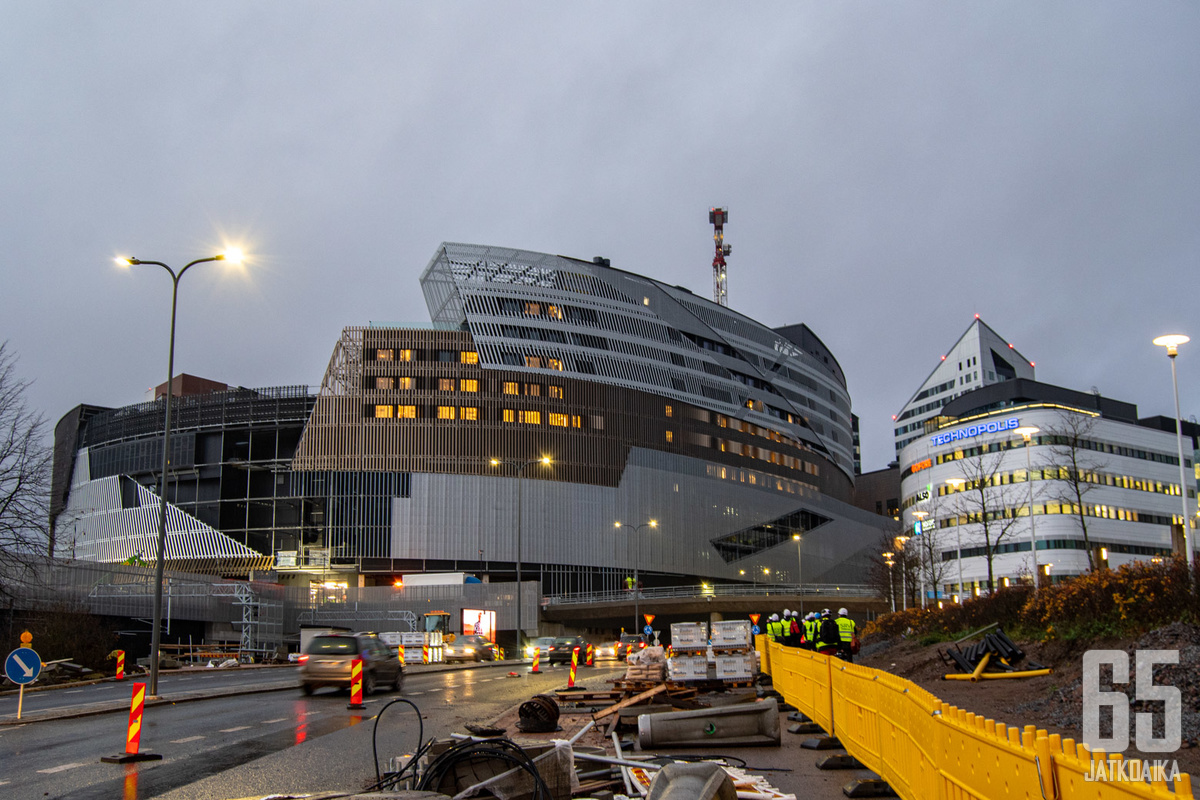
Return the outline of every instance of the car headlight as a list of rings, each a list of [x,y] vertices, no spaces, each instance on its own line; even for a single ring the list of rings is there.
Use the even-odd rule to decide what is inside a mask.
[[[464,654],[473,654],[475,651],[473,647],[464,647],[463,650]]]

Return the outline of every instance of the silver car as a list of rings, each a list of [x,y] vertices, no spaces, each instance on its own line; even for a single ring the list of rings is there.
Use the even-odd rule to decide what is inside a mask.
[[[314,637],[300,658],[300,679],[304,694],[310,695],[318,688],[326,686],[350,689],[352,664],[355,659],[363,659],[362,690],[364,695],[371,695],[377,687],[388,686],[399,692],[403,678],[403,669],[395,652],[373,634],[357,633],[329,633]]]

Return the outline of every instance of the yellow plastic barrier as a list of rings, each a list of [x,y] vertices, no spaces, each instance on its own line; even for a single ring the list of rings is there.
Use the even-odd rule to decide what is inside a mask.
[[[1171,787],[1166,781],[1094,780],[1100,765],[1110,777],[1121,773],[1122,756],[1089,751],[1083,746],[1029,726],[1019,730],[947,704],[914,683],[889,673],[808,651],[759,640],[764,665],[770,665],[774,686],[784,699],[841,741],[846,750],[887,781],[901,797],[916,800],[959,800],[995,798],[1020,798],[1024,800],[1094,800],[1192,798],[1190,775],[1181,774]]]

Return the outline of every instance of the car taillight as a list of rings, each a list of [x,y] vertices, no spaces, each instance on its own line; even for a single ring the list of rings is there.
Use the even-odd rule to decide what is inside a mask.
[[[305,654],[306,655],[300,655],[298,661],[301,664],[305,664],[309,660],[309,656]]]

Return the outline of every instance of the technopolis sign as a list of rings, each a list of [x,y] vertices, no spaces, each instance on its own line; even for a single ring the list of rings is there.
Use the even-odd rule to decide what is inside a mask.
[[[986,434],[1002,432],[1015,429],[1020,426],[1018,418],[1011,418],[1006,420],[991,421],[949,431],[932,436],[930,441],[931,445],[937,445],[946,444],[954,441],[972,438]]]

